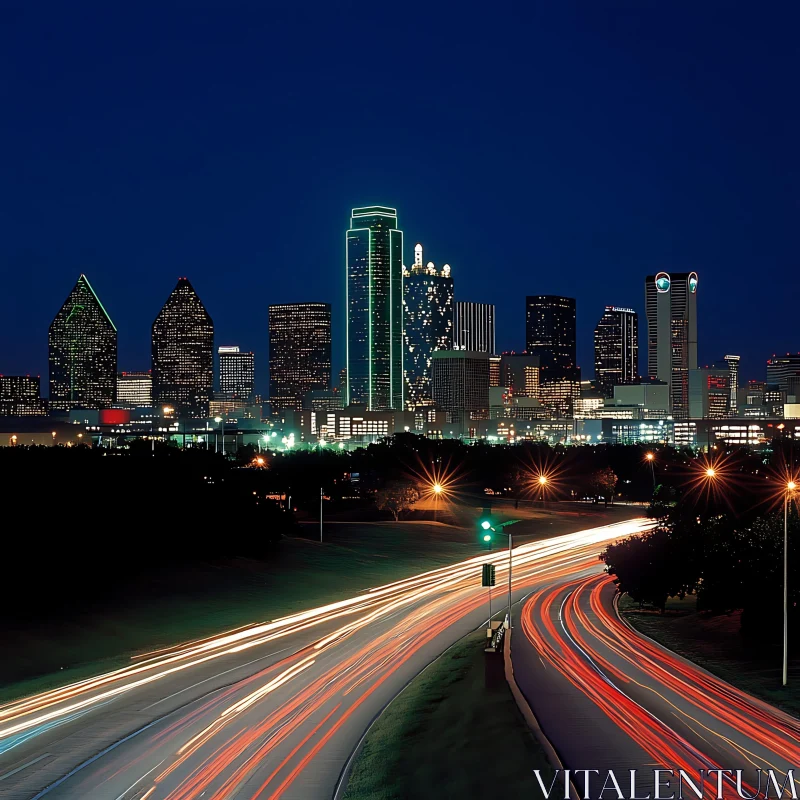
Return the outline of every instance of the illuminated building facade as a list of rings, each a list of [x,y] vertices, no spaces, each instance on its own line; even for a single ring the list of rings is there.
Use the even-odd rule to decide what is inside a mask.
[[[489,304],[457,301],[454,306],[453,343],[453,350],[463,350],[494,355],[496,351],[495,338],[495,305]]]
[[[725,355],[723,359],[711,366],[717,369],[722,369],[726,371],[728,375],[729,395],[729,416],[735,417],[738,413],[739,391],[739,376],[740,356],[736,355]]]
[[[576,366],[576,302],[574,298],[546,295],[526,297],[526,349],[528,354],[538,356],[540,360],[540,366],[554,377],[560,377]]]
[[[689,370],[688,377],[689,399],[689,418],[694,419],[723,419],[731,416],[730,405],[730,396],[729,373],[727,368],[703,368]]]
[[[49,387],[51,409],[65,411],[75,408],[110,408],[115,401],[117,361],[117,330],[83,273],[51,324],[49,331]]]
[[[40,397],[40,378],[28,376],[8,376],[0,375],[0,416],[43,416],[47,414],[47,402]]]
[[[466,423],[469,419],[487,418],[489,408],[489,361],[487,352],[451,351],[435,351],[432,361],[432,384],[433,398],[436,408],[447,413],[450,421],[456,423]]]
[[[269,346],[270,406],[273,411],[302,409],[304,396],[314,390],[329,390],[331,385],[331,306],[327,303],[311,302],[269,305]]]
[[[431,359],[434,350],[452,350],[453,336],[453,281],[449,264],[445,264],[441,270],[437,270],[433,262],[423,263],[423,249],[421,244],[416,244],[413,268],[403,271],[404,309],[404,340],[405,402],[409,409],[432,405],[431,378]]]
[[[648,329],[648,375],[665,382],[670,386],[671,408],[674,419],[687,419],[689,415],[689,399],[688,372],[697,368],[697,297],[698,277],[696,272],[667,274],[665,271],[646,277],[645,300]]]
[[[117,377],[117,393],[116,406],[123,408],[151,407],[153,403],[152,394],[152,374],[148,371],[120,372]]]
[[[404,406],[403,341],[403,232],[398,230],[397,210],[379,205],[352,209],[350,227],[346,234],[347,308],[347,391],[345,406],[353,403],[364,404],[370,410],[402,410]]]
[[[213,321],[187,278],[181,278],[154,321],[151,334],[153,394],[154,405],[159,407],[168,406],[173,408],[179,417],[207,417],[213,389],[213,355],[214,333]]]
[[[539,357],[526,354],[504,353],[500,359],[500,385],[511,390],[512,396],[527,398],[538,398],[540,393],[540,366]]]
[[[598,389],[606,397],[613,397],[614,386],[627,384],[638,380],[638,314],[631,309],[607,306],[595,329],[594,340],[595,362],[595,378]]]
[[[501,356],[497,355],[490,355],[489,360],[489,383],[490,387],[501,387]]]
[[[254,352],[242,352],[238,346],[219,346],[218,351],[219,373],[219,388],[220,392],[233,398],[248,400],[253,396],[255,379]]]
[[[767,384],[775,385],[788,396],[800,397],[800,353],[798,354],[789,354],[779,357],[775,356],[767,361]]]

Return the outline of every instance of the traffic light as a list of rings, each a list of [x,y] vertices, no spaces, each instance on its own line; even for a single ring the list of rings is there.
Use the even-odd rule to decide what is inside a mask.
[[[491,522],[488,518],[482,518],[478,524],[478,531],[479,539],[486,549],[491,549],[493,538],[493,534]]]
[[[495,585],[495,566],[492,564],[484,564],[482,567],[482,587],[490,587]]]

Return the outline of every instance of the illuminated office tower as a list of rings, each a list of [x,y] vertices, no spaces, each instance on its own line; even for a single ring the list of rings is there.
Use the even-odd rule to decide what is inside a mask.
[[[457,301],[454,308],[453,349],[494,355],[496,350],[495,329],[495,306],[491,304]]]
[[[346,404],[357,403],[365,404],[369,410],[404,410],[403,342],[403,232],[399,230],[396,209],[379,206],[352,209],[350,227],[346,234],[347,346],[347,391]]]
[[[117,377],[117,396],[116,405],[123,408],[152,407],[152,377],[149,371],[120,372]]]
[[[696,272],[668,274],[664,272],[646,277],[645,298],[648,332],[648,373],[650,378],[655,378],[668,384],[672,417],[679,420],[687,419],[689,414],[689,395],[688,372],[697,368],[697,295],[698,277]]]
[[[800,397],[800,353],[794,354],[787,353],[783,356],[775,356],[767,360],[767,384],[775,385],[788,396]]]
[[[437,409],[447,413],[449,422],[466,423],[472,419],[488,418],[489,404],[489,367],[488,354],[483,352],[443,350],[434,352],[432,360],[432,386],[433,398]]]
[[[638,314],[631,309],[607,306],[595,330],[594,342],[595,352],[595,378],[598,389],[607,398],[613,397],[613,386],[631,383],[638,380]]]
[[[544,376],[557,377],[576,367],[576,302],[574,298],[547,295],[526,297],[526,350],[528,354],[538,356]]]
[[[234,398],[247,400],[251,398],[254,392],[255,373],[254,364],[254,352],[242,352],[238,346],[220,346],[218,350],[219,370],[219,390],[229,398]]]
[[[736,355],[725,355],[723,359],[711,365],[715,369],[721,369],[726,370],[728,375],[729,399],[729,408],[730,416],[736,416],[738,413],[738,398],[739,376],[740,356]]]
[[[689,370],[688,375],[689,403],[689,419],[722,419],[731,416],[730,405],[730,395],[729,370],[727,366],[720,368],[706,368]]]
[[[304,397],[308,392],[329,390],[331,386],[331,306],[327,303],[310,302],[273,305],[269,306],[269,344],[270,404],[272,411],[302,409]]]
[[[152,327],[152,372],[154,405],[158,407],[171,406],[179,416],[200,417],[207,416],[213,389],[213,350],[214,330],[213,321],[187,278],[181,278],[154,321]]]
[[[431,382],[431,361],[434,350],[452,350],[453,312],[453,281],[449,264],[445,264],[439,271],[432,262],[423,263],[423,249],[421,244],[416,244],[414,264],[410,270],[403,270],[404,308],[404,341],[405,401],[409,409],[432,405]]]
[[[47,402],[40,397],[40,378],[29,376],[8,376],[0,375],[0,416],[43,416],[47,414]]]
[[[50,409],[64,411],[76,408],[107,408],[112,406],[115,398],[117,359],[117,330],[83,273],[49,327],[49,377]]]

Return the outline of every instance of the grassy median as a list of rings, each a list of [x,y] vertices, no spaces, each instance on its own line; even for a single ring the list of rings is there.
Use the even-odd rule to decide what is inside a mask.
[[[540,791],[532,770],[539,769],[549,778],[553,771],[520,713],[503,677],[489,688],[485,686],[484,634],[481,630],[461,640],[416,678],[387,708],[371,729],[353,766],[344,800],[393,800],[403,798],[439,800],[450,797],[466,800],[491,797],[499,792],[516,797],[535,797]]]

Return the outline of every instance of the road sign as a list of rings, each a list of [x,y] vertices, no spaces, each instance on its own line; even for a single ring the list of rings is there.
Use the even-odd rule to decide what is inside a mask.
[[[495,585],[495,566],[492,564],[482,564],[482,587],[491,587]]]

